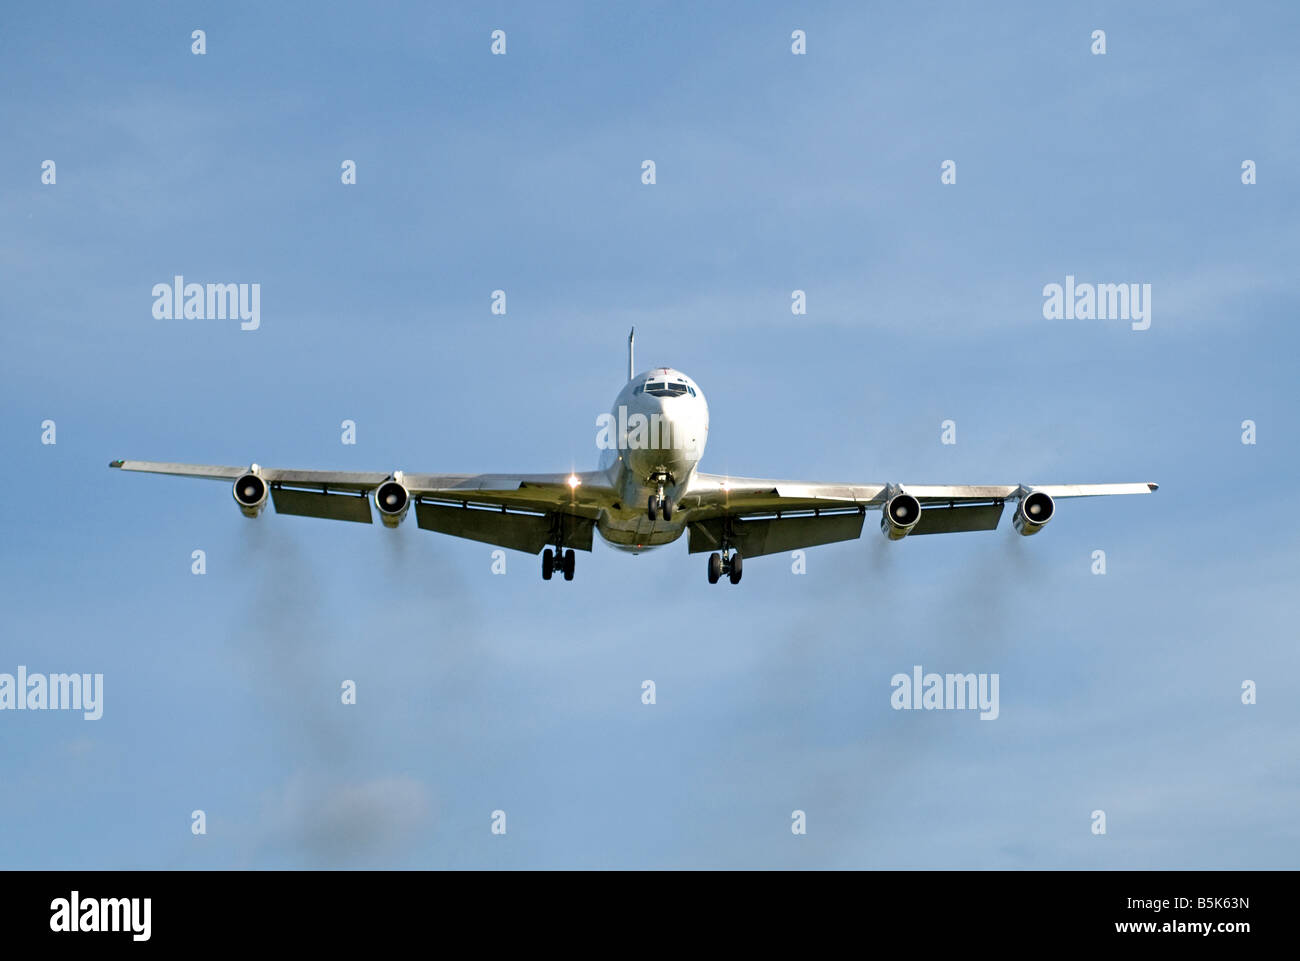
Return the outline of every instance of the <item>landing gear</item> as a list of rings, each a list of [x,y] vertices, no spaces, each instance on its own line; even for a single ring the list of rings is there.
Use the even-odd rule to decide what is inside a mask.
[[[573,580],[576,564],[576,557],[573,549],[562,550],[559,546],[554,551],[548,547],[542,552],[542,576],[544,580],[551,580],[554,573],[558,571],[563,574],[564,580],[569,581]]]
[[[738,584],[741,579],[743,568],[743,557],[739,551],[734,551],[724,548],[723,554],[715,553],[710,554],[708,561],[708,580],[710,584],[716,584],[725,572],[732,584]]]
[[[647,507],[647,514],[652,523],[661,517],[665,521],[671,520],[673,509],[672,501],[665,497],[665,484],[671,480],[667,475],[660,474],[651,476],[651,481],[658,484],[657,493],[649,496]]]

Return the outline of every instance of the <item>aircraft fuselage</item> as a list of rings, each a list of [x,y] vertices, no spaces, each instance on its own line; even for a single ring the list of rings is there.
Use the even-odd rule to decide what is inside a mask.
[[[614,507],[603,512],[596,527],[603,538],[616,548],[637,552],[676,541],[685,529],[685,511],[674,511],[667,521],[660,515],[652,520],[647,507],[652,496],[676,506],[687,488],[706,447],[710,416],[704,395],[692,379],[674,369],[660,367],[634,376],[618,394],[599,442],[602,449],[599,466],[621,498]]]

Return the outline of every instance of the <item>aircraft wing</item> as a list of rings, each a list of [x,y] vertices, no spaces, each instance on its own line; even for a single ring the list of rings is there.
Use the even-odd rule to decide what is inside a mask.
[[[747,556],[758,556],[857,538],[861,533],[867,509],[881,509],[899,493],[913,496],[921,509],[905,532],[912,535],[997,529],[1006,500],[1020,501],[1038,491],[1054,499],[1154,492],[1159,486],[1153,483],[1066,485],[942,485],[844,484],[760,479],[697,473],[678,506],[689,511],[689,550],[693,553],[720,549],[724,540]]]
[[[268,498],[279,513],[372,523],[371,495],[387,482],[396,480],[408,492],[409,504],[402,502],[402,512],[413,503],[419,527],[536,554],[550,543],[591,551],[593,527],[601,509],[617,499],[603,471],[544,474],[442,474],[303,470],[119,460],[109,466],[123,470],[227,481],[231,484],[252,472],[266,484],[266,496],[244,511],[257,513]]]

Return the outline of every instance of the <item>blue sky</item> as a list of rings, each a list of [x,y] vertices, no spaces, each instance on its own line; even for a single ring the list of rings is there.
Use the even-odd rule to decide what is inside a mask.
[[[1296,472],[1297,61],[1298,11],[1289,4],[923,6],[588,4],[543,11],[526,4],[344,6],[139,4],[126,11],[90,5],[5,10],[0,36],[1,423],[11,496],[0,555],[0,670],[103,672],[105,716],[93,723],[72,712],[0,712],[2,867],[771,867],[1150,868],[1297,866],[1297,525],[1284,500]],[[782,555],[751,559],[741,586],[711,586],[684,543],[632,558],[598,544],[570,584],[542,582],[535,557],[510,552],[506,576],[492,575],[490,547],[431,534],[267,514],[246,521],[222,484],[110,473],[110,458],[415,471],[552,471],[595,466],[595,421],[621,387],[630,325],[637,325],[639,366],[673,364],[701,383],[713,412],[705,471],[867,483],[1161,482],[1155,497],[1065,502],[1042,535],[970,534],[884,542],[870,521],[862,540],[808,551],[804,576]],[[1000,717],[890,709],[891,676],[925,670],[1000,674]],[[261,329],[215,320],[155,320],[150,290],[178,273],[193,281],[261,283]],[[1152,284],[1152,325],[1042,318],[1043,285],[1078,280]],[[507,56],[489,55],[490,31],[507,31]],[[357,681],[358,704],[340,705],[341,680]],[[808,315],[791,315],[791,290],[807,291]],[[1107,31],[1106,56],[1088,53],[1093,29]],[[793,29],[807,31],[808,54],[790,55]],[[495,288],[507,290],[508,315],[489,313]],[[791,835],[792,810],[807,812],[808,835]],[[190,834],[193,809],[207,812],[207,836]],[[339,443],[343,419],[357,422],[356,446]],[[507,835],[489,833],[494,809],[507,811]],[[939,443],[943,420],[957,422],[957,445]],[[357,162],[357,185],[339,183],[344,159]],[[1257,162],[1258,184],[1241,184],[1242,160]],[[192,550],[206,551],[207,574],[190,574]],[[206,30],[207,54],[189,52],[194,28]],[[642,160],[657,162],[657,184],[640,183]],[[1258,444],[1240,443],[1244,419],[1257,422]],[[957,161],[957,184],[939,183],[945,159]],[[1258,683],[1258,704],[1240,703],[1245,679]],[[657,704],[641,704],[642,680],[656,681]]]

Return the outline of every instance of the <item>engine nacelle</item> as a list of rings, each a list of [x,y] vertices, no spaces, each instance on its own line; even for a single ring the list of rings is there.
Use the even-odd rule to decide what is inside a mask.
[[[1051,520],[1055,510],[1053,499],[1044,491],[1032,491],[1020,499],[1013,520],[1013,525],[1016,531],[1025,537],[1036,533]]]
[[[395,480],[389,480],[379,485],[374,494],[375,504],[384,525],[391,528],[397,527],[407,514],[411,501],[409,493],[402,483]]]
[[[904,492],[894,494],[882,507],[881,530],[891,540],[899,540],[909,534],[919,521],[921,516],[921,506],[917,498]]]
[[[233,486],[233,495],[243,514],[248,517],[257,517],[266,505],[269,494],[269,486],[264,479],[260,477],[255,468],[237,478]]]

